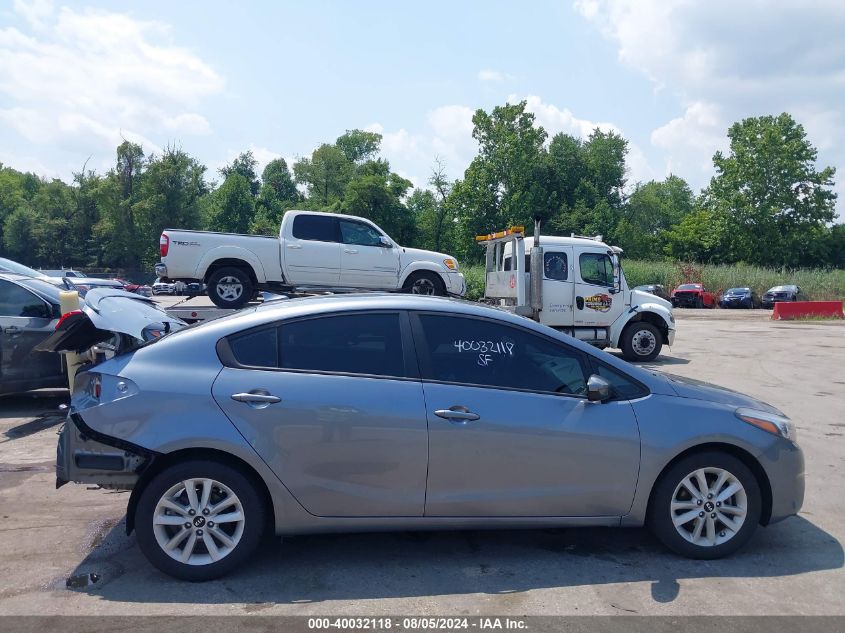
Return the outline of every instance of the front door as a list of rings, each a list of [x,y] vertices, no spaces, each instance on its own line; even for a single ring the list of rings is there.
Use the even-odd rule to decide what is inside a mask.
[[[338,239],[337,219],[331,216],[302,213],[294,218],[291,237],[282,239],[284,263],[283,269],[288,283],[299,286],[338,286],[340,279],[341,257],[341,245]]]
[[[574,266],[576,278],[574,286],[575,303],[574,308],[574,326],[609,327],[625,310],[624,292],[615,292],[613,263],[609,255],[601,250],[574,248],[577,259]]]
[[[623,516],[631,507],[639,468],[639,430],[631,405],[626,401],[595,403],[586,400],[587,356],[558,341],[513,325],[487,319],[423,313],[414,315],[414,337],[420,359],[429,428],[429,464],[425,516],[610,516]]]
[[[341,286],[356,288],[394,289],[398,287],[399,269],[399,249],[393,245],[389,246],[382,242],[383,234],[367,223],[341,218],[339,224],[342,245],[341,264]]]
[[[34,293],[10,281],[0,279],[0,391],[25,390],[49,386],[64,386],[64,381],[61,356],[54,353],[33,351],[34,347],[52,333],[51,325],[53,318],[50,306]]]
[[[229,360],[212,387],[213,396],[225,413],[305,509],[316,516],[422,516],[424,507],[428,444],[423,391],[402,341],[409,338],[405,314],[376,312],[312,317],[264,327],[228,337]]]

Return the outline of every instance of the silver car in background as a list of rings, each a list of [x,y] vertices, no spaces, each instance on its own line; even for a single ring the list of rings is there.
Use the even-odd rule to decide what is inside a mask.
[[[731,554],[750,539],[757,525],[774,523],[800,511],[804,492],[804,461],[791,422],[775,408],[738,393],[642,369],[532,321],[482,305],[440,298],[372,294],[281,300],[162,336],[78,374],[69,418],[58,441],[57,485],[70,481],[132,491],[127,508],[127,530],[135,530],[140,548],[155,567],[184,580],[206,580],[227,573],[253,553],[266,529],[279,534],[355,531],[580,526],[649,526],[663,543],[683,556],[710,559]],[[91,345],[103,323],[76,342],[69,331],[55,350]]]

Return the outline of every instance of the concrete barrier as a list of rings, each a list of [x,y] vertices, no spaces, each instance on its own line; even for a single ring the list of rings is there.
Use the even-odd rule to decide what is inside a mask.
[[[843,313],[843,301],[799,301],[797,302],[775,302],[774,309],[772,315],[772,320],[787,320],[808,317],[837,318],[841,319],[845,317]]]

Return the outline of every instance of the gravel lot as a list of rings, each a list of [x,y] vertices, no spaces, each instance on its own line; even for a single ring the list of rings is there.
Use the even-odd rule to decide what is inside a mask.
[[[677,344],[653,365],[658,369],[717,383],[771,402],[796,420],[807,461],[807,494],[802,515],[759,531],[748,547],[731,559],[711,562],[689,561],[671,555],[644,530],[580,529],[529,531],[416,533],[314,536],[270,540],[253,562],[228,578],[200,585],[176,582],[150,567],[124,529],[123,516],[128,494],[90,490],[74,484],[55,491],[53,467],[56,433],[62,421],[57,407],[67,399],[63,392],[47,392],[0,399],[0,556],[5,572],[0,579],[0,614],[356,614],[513,615],[536,614],[656,614],[668,615],[729,614],[845,614],[845,578],[842,542],[845,538],[845,415],[845,324],[826,322],[771,323],[766,311],[678,310]],[[88,573],[97,574],[98,582],[84,587]]]

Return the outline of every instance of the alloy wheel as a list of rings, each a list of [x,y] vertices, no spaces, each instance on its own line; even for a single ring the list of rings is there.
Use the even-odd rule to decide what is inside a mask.
[[[165,492],[158,501],[153,514],[153,530],[157,543],[168,556],[179,562],[190,565],[205,565],[219,561],[229,555],[236,548],[244,533],[245,515],[241,501],[230,488],[213,479],[199,478],[181,481]]]
[[[225,301],[236,301],[243,295],[243,284],[240,280],[233,276],[226,276],[221,278],[217,285],[216,291],[219,297]]]
[[[725,469],[712,467],[698,469],[684,477],[676,487],[671,499],[670,510],[671,520],[677,531],[686,541],[698,546],[711,547],[723,544],[732,539],[742,529],[748,510],[748,497],[745,489],[737,477]]]
[[[429,279],[424,277],[414,281],[414,282],[411,288],[411,293],[419,295],[434,295],[436,291],[435,284]]]

